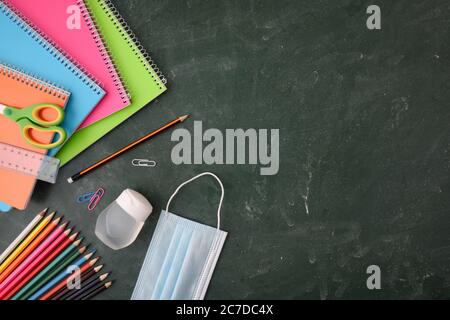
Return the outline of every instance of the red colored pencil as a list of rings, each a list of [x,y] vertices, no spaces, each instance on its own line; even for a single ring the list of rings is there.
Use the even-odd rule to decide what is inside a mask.
[[[36,275],[41,271],[52,261],[70,245],[73,243],[74,246],[78,246],[82,242],[82,238],[81,238],[74,242],[73,241],[79,233],[77,233],[66,239],[54,252],[53,252],[43,261],[37,266],[33,269],[29,271],[25,278],[3,297],[5,299],[9,299],[12,297],[20,290]]]

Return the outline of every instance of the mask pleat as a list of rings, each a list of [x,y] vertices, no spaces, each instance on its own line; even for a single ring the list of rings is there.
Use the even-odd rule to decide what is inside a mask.
[[[165,285],[166,280],[169,274],[172,262],[174,260],[175,254],[180,243],[180,239],[182,235],[182,229],[180,225],[177,225],[174,232],[168,249],[165,255],[164,261],[162,265],[161,270],[158,276],[152,297],[152,299],[161,299],[160,297]]]
[[[208,229],[199,224],[197,224],[189,246],[186,253],[182,268],[172,295],[170,299],[183,299],[186,295],[191,296],[193,295],[200,276],[200,272],[204,265],[205,258],[209,249],[210,245],[209,237],[210,233]]]
[[[182,266],[188,252],[188,248],[190,245],[193,232],[194,231],[183,228],[183,232],[180,240],[180,244],[179,244],[173,260],[172,265],[169,271],[169,275],[167,279],[165,284],[164,289],[161,295],[161,299],[166,300],[171,298],[173,292],[176,285],[178,279],[182,274]]]

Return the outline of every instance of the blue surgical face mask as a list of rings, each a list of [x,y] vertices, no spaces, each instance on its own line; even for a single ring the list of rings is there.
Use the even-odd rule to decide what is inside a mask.
[[[220,231],[220,212],[224,196],[224,188],[219,178],[211,173],[205,172],[185,182],[178,187],[168,201],[165,211],[162,211],[149,247],[135,288],[131,298],[133,300],[203,300],[228,232]],[[174,197],[183,186],[204,175],[210,175],[218,181],[222,191],[217,214],[218,223],[216,228],[201,224],[184,218],[169,212],[169,206]]]

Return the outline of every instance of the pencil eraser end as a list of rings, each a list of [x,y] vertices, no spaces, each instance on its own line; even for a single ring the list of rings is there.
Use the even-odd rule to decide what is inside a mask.
[[[71,184],[74,182],[72,178],[71,177],[67,179],[67,181],[70,185]]]

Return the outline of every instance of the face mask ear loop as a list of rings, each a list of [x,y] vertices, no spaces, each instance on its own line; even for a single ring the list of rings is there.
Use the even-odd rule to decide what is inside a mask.
[[[182,183],[175,191],[171,196],[168,201],[165,211],[168,212],[169,207],[172,200],[182,187],[191,182],[203,176],[208,175],[214,177],[218,182],[221,188],[222,193],[220,199],[219,205],[217,213],[217,229],[220,229],[220,214],[224,197],[224,188],[222,183],[220,179],[214,174],[210,172],[204,172]]]

